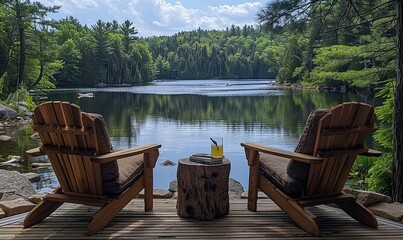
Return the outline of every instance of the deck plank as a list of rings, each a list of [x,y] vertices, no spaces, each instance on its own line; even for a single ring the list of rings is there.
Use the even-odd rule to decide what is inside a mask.
[[[140,199],[134,199],[122,210],[108,226],[97,234],[90,236],[84,236],[90,218],[97,210],[97,208],[80,205],[66,204],[38,225],[26,229],[22,229],[22,222],[24,218],[24,214],[5,219],[0,221],[0,239],[109,239],[113,238],[124,239],[192,239],[280,239],[314,239],[312,236],[298,228],[271,200],[263,199],[258,201],[258,212],[248,212],[246,199],[232,199],[230,203],[230,212],[227,216],[209,221],[200,221],[193,219],[187,219],[179,217],[176,212],[176,199],[154,199],[154,211],[144,212],[144,201]],[[328,239],[401,239],[403,234],[403,225],[379,218],[379,229],[374,229],[361,224],[352,219],[339,209],[327,206],[309,208],[317,217],[321,232],[321,237]]]

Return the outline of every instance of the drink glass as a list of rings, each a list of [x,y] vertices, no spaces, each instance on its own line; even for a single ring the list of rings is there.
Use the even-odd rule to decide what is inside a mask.
[[[211,142],[211,157],[214,158],[223,158],[223,138],[217,137],[213,137],[215,138],[210,138]]]

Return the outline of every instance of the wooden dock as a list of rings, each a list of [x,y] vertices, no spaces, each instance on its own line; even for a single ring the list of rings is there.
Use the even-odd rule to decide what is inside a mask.
[[[262,199],[258,201],[258,212],[251,212],[246,209],[247,199],[231,199],[229,215],[210,221],[201,221],[179,217],[176,212],[176,199],[154,199],[154,210],[150,212],[144,212],[143,199],[133,199],[115,218],[105,229],[92,236],[84,236],[90,216],[98,209],[81,205],[66,204],[38,225],[26,229],[22,229],[22,222],[26,214],[0,219],[0,239],[280,239],[313,239],[315,238],[300,229],[269,199]],[[403,239],[403,225],[378,217],[379,229],[370,228],[357,222],[338,209],[328,206],[321,206],[308,209],[317,216],[321,232],[320,236],[325,239]]]

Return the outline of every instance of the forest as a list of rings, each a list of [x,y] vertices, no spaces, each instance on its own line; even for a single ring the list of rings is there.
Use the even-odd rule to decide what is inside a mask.
[[[138,32],[134,23],[129,20],[120,23],[116,21],[106,22],[99,20],[90,26],[83,25],[72,16],[59,20],[48,20],[47,14],[59,10],[57,6],[45,6],[38,2],[15,0],[6,0],[0,4],[0,52],[1,100],[20,88],[37,89],[70,86],[86,86],[126,84],[130,85],[141,84],[157,79],[202,79],[251,78],[276,79],[278,83],[294,83],[318,86],[341,86],[365,88],[378,85],[395,76],[394,69],[395,54],[393,34],[389,33],[392,23],[390,18],[375,19],[371,22],[353,24],[347,27],[340,27],[345,18],[342,5],[328,6],[334,12],[325,19],[321,19],[317,21],[313,18],[304,24],[300,23],[280,34],[266,31],[263,26],[230,26],[224,30],[196,30],[178,33],[171,36],[137,37]],[[384,6],[383,13],[389,15],[394,11],[392,7]],[[326,0],[322,8],[326,8]]]
[[[205,30],[201,29],[179,32],[171,36],[138,37],[137,24],[129,20],[120,23],[116,21],[106,22],[99,20],[90,26],[82,25],[73,15],[59,20],[50,20],[46,14],[58,11],[60,6],[45,6],[38,2],[19,0],[1,0],[0,8],[0,101],[10,101],[18,94],[26,96],[29,90],[39,91],[50,88],[76,86],[138,85],[158,79],[213,79],[252,78],[275,79],[278,84],[295,84],[309,86],[319,86],[356,88],[376,91],[379,97],[384,98],[383,105],[377,108],[377,114],[380,124],[375,139],[388,152],[392,152],[393,142],[391,127],[394,117],[394,89],[396,85],[396,2],[384,0],[363,0],[358,3],[348,0],[338,0],[314,1],[300,0],[296,1],[286,0],[270,2],[257,14],[261,24],[257,26],[230,26],[223,30]],[[365,165],[378,177],[372,178],[374,190],[390,194],[392,154],[384,154],[383,160]]]

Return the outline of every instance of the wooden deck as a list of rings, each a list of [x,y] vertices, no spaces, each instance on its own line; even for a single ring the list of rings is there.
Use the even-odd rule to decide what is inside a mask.
[[[88,221],[97,208],[80,205],[64,205],[41,223],[31,228],[23,229],[22,224],[25,214],[0,219],[0,239],[122,239],[126,238],[131,239],[238,239],[242,238],[249,239],[315,239],[297,227],[271,200],[263,199],[258,201],[258,212],[251,212],[246,209],[246,199],[231,199],[229,215],[212,221],[201,221],[178,217],[176,210],[176,199],[154,199],[154,210],[150,212],[144,212],[143,200],[135,199],[125,207],[105,229],[90,237],[84,235]],[[310,208],[310,211],[317,215],[322,239],[402,239],[403,233],[403,225],[378,217],[379,229],[373,229],[357,222],[335,207],[324,206]]]

